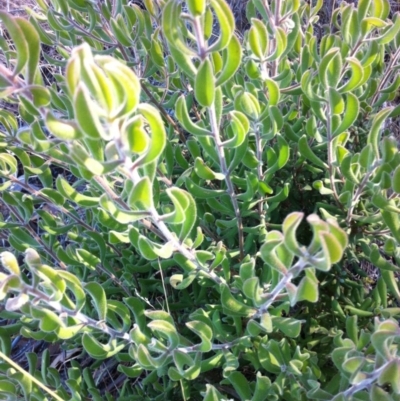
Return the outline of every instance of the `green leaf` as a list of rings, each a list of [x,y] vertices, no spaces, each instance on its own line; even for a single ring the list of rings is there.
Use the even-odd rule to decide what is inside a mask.
[[[62,176],[58,176],[56,180],[56,186],[61,195],[66,198],[80,205],[80,206],[91,207],[98,206],[100,198],[96,197],[92,197],[81,194],[74,189]]]
[[[76,253],[80,262],[92,270],[95,270],[96,266],[100,264],[101,262],[100,258],[97,257],[97,256],[90,252],[84,249],[78,249],[77,248]]]
[[[346,60],[350,67],[351,71],[351,76],[349,80],[343,85],[338,89],[339,92],[343,94],[343,93],[350,92],[359,87],[363,83],[364,71],[363,67],[360,61],[354,57],[348,57]]]
[[[155,366],[154,363],[153,358],[151,358],[150,354],[146,347],[142,344],[139,344],[136,355],[136,359],[138,363],[139,363],[141,367],[147,370],[153,370]]]
[[[79,126],[86,136],[93,139],[101,139],[99,138],[109,139],[101,124],[100,120],[96,114],[96,108],[93,101],[90,99],[88,90],[83,84],[79,84],[75,92],[74,101],[74,105],[75,115]]]
[[[177,369],[171,367],[168,372],[168,373],[173,380],[176,380],[177,377],[188,380],[193,380],[199,376],[201,368],[201,353],[197,352],[194,360],[189,354],[176,350],[173,355],[175,366],[176,364]],[[186,370],[185,367],[187,366],[189,367]],[[175,376],[175,378],[172,377]]]
[[[25,305],[30,302],[30,298],[28,294],[21,293],[15,297],[11,298],[8,298],[5,305],[5,309],[10,312],[19,310]],[[54,330],[49,330],[52,331]]]
[[[222,50],[228,46],[234,33],[235,25],[235,21],[234,16],[230,7],[225,0],[210,0],[210,4],[214,11],[219,23],[220,29],[219,35],[216,41],[208,48],[208,52],[214,52]]]
[[[338,262],[341,260],[343,253],[343,249],[341,245],[334,235],[330,233],[321,232],[320,234],[321,238],[320,239],[323,250],[324,250],[324,254],[327,259],[329,264],[333,264]]]
[[[184,241],[189,236],[196,222],[197,218],[197,211],[196,204],[192,196],[188,193],[178,188],[171,188],[167,190],[168,197],[169,196],[176,207],[180,207],[184,211],[184,215],[182,216],[181,229],[179,235],[179,240]]]
[[[50,97],[50,93],[48,89],[41,86],[35,85],[31,85],[30,87],[30,91],[32,95],[33,99],[33,102],[34,106],[38,108],[48,106],[50,103],[51,98]]]
[[[298,212],[294,212],[287,216],[282,224],[282,230],[284,237],[284,243],[288,250],[297,256],[303,256],[304,252],[300,247],[297,241],[296,236],[296,231],[302,220],[304,215]]]
[[[36,319],[40,319],[39,328],[45,332],[52,332],[59,328],[64,326],[62,321],[57,314],[47,309],[35,307],[36,308],[31,308],[32,317]]]
[[[22,27],[18,22],[23,18],[13,17],[7,13],[0,10],[0,17],[9,35],[10,35],[15,46],[17,57],[17,62],[14,68],[13,73],[14,77],[21,73],[24,68],[29,61],[29,46],[23,31]]]
[[[342,365],[343,370],[351,374],[354,374],[358,372],[362,367],[365,363],[366,361],[364,357],[352,357],[347,359],[346,359]]]
[[[204,396],[203,401],[220,401],[224,398],[222,394],[213,386],[209,384],[206,384],[206,392],[201,394]]]
[[[120,103],[114,112],[111,117],[115,118],[115,117],[132,113],[136,110],[139,103],[141,91],[141,86],[138,78],[131,68],[114,58],[107,56],[96,56],[95,60],[107,73],[108,77],[112,80],[115,93],[117,93],[120,100]],[[146,110],[148,108],[144,105]]]
[[[170,50],[173,57],[178,62],[180,55],[188,57],[193,57],[197,54],[186,45],[182,37],[182,28],[180,25],[181,18],[180,15],[180,5],[176,2],[168,1],[163,9],[162,24],[163,28],[163,32],[170,46]],[[192,68],[183,68],[186,73],[193,74],[195,71],[193,64],[188,62],[187,65],[191,64]]]
[[[187,3],[188,8],[190,12],[193,16],[200,16],[204,14],[206,9],[206,0],[188,0]]]
[[[69,290],[73,295],[73,299],[70,299],[68,295],[64,294],[63,304],[67,305],[68,308],[77,312],[79,312],[83,307],[85,305],[86,299],[85,293],[82,287],[80,280],[70,272],[57,270],[57,274],[64,280]]]
[[[395,394],[400,394],[400,361],[396,358],[389,362],[386,367],[379,376],[378,383],[379,385],[390,384],[392,389]]]
[[[195,80],[194,91],[196,99],[202,107],[210,107],[214,103],[215,95],[215,81],[214,74],[211,62],[209,59],[205,59],[200,66],[196,75]]]
[[[386,285],[389,292],[395,297],[398,302],[400,301],[400,292],[398,284],[398,280],[395,276],[393,271],[387,270],[383,270],[382,268],[381,273],[381,275]]]
[[[222,58],[223,56],[223,68],[221,72],[217,75],[217,79],[215,83],[216,87],[220,86],[229,81],[234,75],[238,69],[241,63],[242,57],[242,48],[239,39],[234,35],[233,35],[229,44],[223,51]],[[212,54],[218,54],[217,52]]]
[[[373,148],[376,159],[379,159],[379,136],[382,124],[392,111],[393,109],[389,107],[381,110],[374,116],[370,130],[367,140],[367,144],[371,143]]]
[[[264,243],[260,249],[261,256],[265,263],[266,263],[272,268],[278,270],[282,274],[287,274],[287,267],[285,263],[279,256],[278,258],[277,251],[281,245],[282,247],[284,238],[283,234],[278,231],[271,231],[267,233],[267,237]],[[284,249],[286,250],[286,246]]]
[[[283,339],[280,344],[275,340],[269,340],[266,344],[262,344],[259,348],[258,353],[259,360],[263,368],[269,372],[277,375],[281,373],[284,366],[286,366],[286,362],[282,353]]]
[[[314,78],[311,70],[307,70],[302,74],[300,85],[301,83],[301,91],[312,101],[320,101],[318,102],[325,101],[326,103],[326,100],[315,93],[313,89],[312,82]]]
[[[60,339],[67,340],[72,338],[76,336],[82,329],[82,324],[78,324],[76,325],[65,327],[59,327],[59,328],[55,330],[55,332]]]
[[[204,199],[213,198],[221,196],[227,193],[226,192],[225,190],[213,190],[202,187],[193,182],[189,177],[186,177],[185,182],[186,186],[188,190],[195,198]]]
[[[260,372],[257,372],[256,377],[256,384],[253,397],[250,401],[266,401],[268,396],[268,390],[270,389],[271,385],[271,380],[266,376],[262,376]]]
[[[213,180],[215,179],[220,180],[224,180],[224,175],[220,173],[216,173],[208,167],[200,157],[196,157],[194,165],[194,169],[197,175],[201,178],[205,180]]]
[[[290,155],[290,149],[288,144],[285,139],[282,135],[279,134],[276,136],[279,148],[279,153],[275,163],[272,164],[267,170],[264,175],[265,177],[265,181],[268,182],[275,172],[283,168],[287,163],[289,159]]]
[[[235,109],[242,112],[252,120],[257,120],[261,112],[261,108],[258,100],[252,93],[248,92],[239,92],[235,98]]]
[[[140,235],[138,245],[140,251],[145,258],[149,260],[154,260],[158,258],[158,257],[162,258],[167,259],[171,257],[174,249],[173,245],[170,241],[163,245],[160,245],[154,242],[143,236]]]
[[[268,101],[269,106],[274,106],[278,105],[280,98],[280,92],[278,84],[273,80],[267,77],[264,81],[267,86],[268,92],[268,97],[269,103]]]
[[[245,140],[246,136],[249,132],[250,126],[249,122],[246,116],[242,113],[235,110],[230,112],[230,116],[232,120],[232,130],[234,133],[234,137],[223,142],[222,145],[226,148],[236,148],[242,145]]]
[[[135,184],[130,193],[128,202],[131,207],[135,209],[146,211],[153,207],[153,190],[151,181],[148,177],[144,177]]]
[[[94,338],[92,334],[84,333],[82,339],[82,344],[84,348],[88,353],[92,357],[96,359],[100,359],[102,360],[110,357],[116,354],[126,347],[126,344],[124,343],[118,345],[116,339],[112,339],[108,344],[103,344],[99,342],[96,338]]]
[[[73,140],[79,139],[83,137],[83,135],[78,126],[75,122],[71,121],[64,120],[56,118],[50,111],[47,111],[45,118],[45,123],[50,132],[58,138],[68,141]]]
[[[284,29],[278,26],[277,28],[276,26],[275,39],[276,43],[274,52],[264,60],[268,61],[268,62],[277,60],[282,56],[285,51],[287,47],[287,37],[286,33]]]
[[[100,321],[105,321],[107,314],[107,298],[105,292],[103,288],[99,283],[95,282],[91,282],[86,284],[84,288],[88,292],[92,299]]]
[[[126,210],[118,207],[113,201],[109,200],[107,194],[103,194],[100,198],[98,204],[105,210],[119,223],[124,224],[132,223],[139,220],[146,218],[150,216],[149,212],[141,210],[140,211]]]
[[[177,332],[175,327],[170,323],[168,321],[162,320],[153,320],[152,322],[148,323],[148,327],[153,331],[160,333],[160,335],[167,339],[168,339],[169,343],[169,346],[168,346],[171,350],[175,348],[179,345],[179,336]]]
[[[277,317],[273,316],[272,319],[273,326],[279,330],[283,332],[283,334],[291,338],[295,338],[299,336],[301,329],[301,321],[291,318],[285,318]]]
[[[398,14],[395,14],[394,18],[395,20],[393,24],[380,36],[378,38],[374,38],[378,43],[380,45],[385,45],[391,42],[396,36],[400,30],[400,19]]]
[[[248,298],[252,300],[253,304],[258,307],[262,305],[263,304],[263,300],[261,296],[262,292],[262,290],[260,286],[259,279],[258,277],[252,277],[243,282],[242,291],[244,295]]]
[[[109,21],[111,30],[115,37],[122,46],[128,47],[132,45],[132,41],[131,39],[123,18],[121,14],[117,14],[116,18],[111,18]]]
[[[249,383],[248,381],[243,374],[237,371],[231,373],[228,377],[228,379],[231,384],[234,388],[236,392],[242,400],[250,400],[252,396]]]
[[[395,193],[400,194],[400,166],[397,166],[393,174],[392,179],[392,188]]]
[[[105,172],[105,168],[103,164],[97,160],[92,157],[91,156],[83,145],[76,141],[74,141],[70,147],[70,155],[73,160],[79,165],[83,167],[88,171],[94,175],[101,175]]]
[[[336,88],[338,83],[340,79],[340,75],[342,71],[342,60],[339,47],[332,48],[326,53],[321,61],[319,68],[319,74],[320,80],[326,89],[330,87]]]
[[[339,115],[343,113],[345,108],[344,102],[341,94],[335,89],[331,87],[329,89],[329,96],[330,110],[333,115]]]
[[[119,364],[117,368],[117,370],[125,375],[129,378],[136,378],[140,376],[142,374],[143,370],[138,363],[130,367],[129,366],[125,366],[121,364]]]
[[[370,390],[370,399],[371,401],[375,401],[390,400],[391,397],[389,393],[382,388],[377,385],[378,384],[373,384]]]
[[[18,164],[16,159],[10,154],[6,153],[0,153],[0,165],[1,171],[4,175],[8,176],[9,175],[13,175],[17,173]]]
[[[175,110],[176,115],[179,121],[182,125],[185,130],[192,134],[196,136],[211,136],[212,132],[192,122],[188,112],[185,98],[182,94],[178,99],[176,103]]]
[[[380,269],[392,271],[400,271],[400,268],[393,264],[388,261],[388,260],[381,256],[380,250],[376,246],[374,247],[373,247],[369,256],[372,263]]]
[[[38,32],[30,22],[23,18],[18,17],[14,19],[14,20],[21,30],[23,34],[27,44],[28,50],[28,58],[26,68],[26,82],[28,85],[33,84],[39,61],[40,55],[40,40]]]
[[[202,341],[200,345],[196,347],[201,352],[205,353],[211,351],[212,347],[212,345],[211,341],[213,336],[213,332],[210,326],[201,321],[195,320],[196,321],[191,321],[186,323],[186,326],[200,337]]]
[[[138,108],[139,112],[145,117],[147,121],[150,126],[151,132],[151,146],[149,146],[149,150],[146,154],[141,161],[141,166],[145,166],[156,161],[162,154],[165,147],[166,141],[166,136],[165,127],[161,117],[158,111],[152,106],[148,104],[141,104]],[[148,170],[149,177],[152,182],[155,172],[152,168],[151,173]]]
[[[10,252],[2,252],[0,255],[0,260],[3,267],[7,269],[11,274],[14,274],[18,276],[20,275],[20,270],[18,262],[15,256]]]
[[[309,269],[305,269],[305,276],[301,280],[298,286],[296,294],[296,303],[303,300],[314,303],[318,301],[319,295],[318,285],[318,281],[313,270]]]
[[[221,285],[221,302],[225,312],[226,313],[232,316],[236,316],[251,317],[256,313],[256,309],[250,307],[246,305],[234,298],[228,286],[226,285]]]
[[[264,61],[264,59],[268,50],[268,32],[264,23],[256,18],[251,18],[251,27],[248,33],[248,39],[250,48],[253,53],[259,60]]]
[[[308,143],[308,140],[307,135],[304,135],[300,138],[299,143],[299,151],[302,156],[309,160],[316,165],[324,169],[328,169],[328,167],[326,163],[325,163],[317,156],[315,154],[310,147]]]
[[[351,93],[347,93],[347,100],[344,114],[343,119],[340,125],[336,129],[333,134],[334,137],[346,131],[355,122],[358,117],[359,113],[359,101],[357,97]]]

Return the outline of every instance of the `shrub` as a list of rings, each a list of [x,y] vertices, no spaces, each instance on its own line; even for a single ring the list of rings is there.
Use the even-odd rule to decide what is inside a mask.
[[[5,302],[0,330],[0,399],[115,400],[357,400],[400,400],[399,313],[400,293],[397,280],[400,260],[400,155],[394,133],[400,109],[395,102],[399,86],[400,20],[398,13],[389,18],[390,6],[388,0],[360,0],[357,5],[342,3],[325,26],[317,22],[322,0],[312,5],[302,1],[249,1],[245,10],[250,29],[235,33],[235,17],[225,0],[144,1],[142,6],[124,1],[38,0],[38,10],[28,10],[29,20],[0,12],[5,31],[0,43],[5,61],[0,67],[0,96],[18,107],[18,113],[0,110],[1,135],[0,160],[3,246],[0,296]],[[16,357],[25,338],[30,346],[43,345],[44,351],[27,353],[25,361]]]

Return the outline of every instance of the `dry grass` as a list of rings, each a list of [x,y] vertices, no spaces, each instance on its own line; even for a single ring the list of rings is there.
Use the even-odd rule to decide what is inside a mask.
[[[24,14],[24,8],[25,6],[32,7],[36,5],[36,4],[35,0],[0,0],[0,10],[9,12],[14,14]]]

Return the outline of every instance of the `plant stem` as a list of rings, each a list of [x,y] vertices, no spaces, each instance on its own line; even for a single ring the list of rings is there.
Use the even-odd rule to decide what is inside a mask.
[[[244,336],[236,339],[230,342],[225,343],[221,344],[212,344],[211,346],[211,350],[227,350],[238,344],[239,344],[244,340],[248,339],[251,336]],[[183,347],[177,348],[177,350],[184,353],[199,352],[199,348],[202,344],[195,344],[197,345],[187,347]]]
[[[350,388],[343,392],[337,395],[343,394],[344,398],[345,399],[349,399],[352,395],[365,389],[370,387],[373,383],[377,381],[381,374],[388,366],[390,364],[394,361],[391,359],[388,361],[380,367],[375,369],[370,373],[366,373],[366,378],[358,383],[351,386]],[[399,358],[393,358],[398,361],[399,361]]]
[[[333,139],[331,129],[331,113],[330,106],[331,105],[327,104],[327,143],[327,154],[328,170],[331,189],[333,193],[334,198],[340,208],[343,208],[338,196],[336,188],[335,181],[334,183],[336,169],[333,165]]]
[[[87,316],[80,312],[72,311],[64,307],[58,302],[51,300],[51,298],[42,292],[28,285],[25,285],[23,291],[28,294],[45,303],[55,310],[58,313],[67,315],[80,321],[82,325],[97,329],[103,332],[113,338],[119,338],[129,343],[133,342],[132,341],[128,333],[121,332],[114,329],[106,325],[106,323],[102,321],[98,321]]]
[[[235,193],[234,186],[232,182],[229,170],[226,163],[225,155],[224,150],[219,133],[219,129],[217,121],[216,113],[215,104],[208,108],[209,112],[211,127],[212,135],[217,148],[217,152],[219,157],[220,167],[221,171],[225,178],[225,182],[227,187],[227,193],[231,200],[237,222],[238,233],[239,239],[239,243],[240,259],[242,260],[244,257],[244,238],[242,218],[237,198]]]
[[[260,133],[260,125],[257,124],[254,131],[255,136],[256,140],[255,142],[256,146],[256,157],[258,161],[257,171],[258,179],[261,183],[262,182],[264,178],[263,173],[263,169],[262,152],[263,148],[262,143],[262,139]],[[263,209],[264,209],[264,199],[260,199],[260,201],[258,204],[258,211],[260,218],[260,223],[265,226],[265,213]]]
[[[265,303],[261,306],[253,317],[253,319],[262,316],[274,302],[277,299],[281,292],[292,279],[302,272],[307,264],[307,260],[300,258],[296,264],[291,268],[287,272],[281,279],[275,287],[271,293],[267,294]]]
[[[352,198],[352,203],[350,208],[349,208],[346,220],[346,224],[350,224],[352,217],[353,212],[356,205],[358,201],[361,196],[364,189],[371,175],[377,166],[374,164],[367,172],[363,178],[360,184],[357,189],[353,199]]]
[[[208,109],[212,135],[216,148],[218,154],[221,173],[224,175],[227,188],[227,193],[231,200],[237,222],[240,259],[244,259],[244,239],[243,226],[241,214],[233,183],[230,176],[230,172],[227,166],[224,150],[220,136],[220,128],[217,119],[215,104],[215,101]],[[201,24],[201,20],[200,17],[194,17],[192,21],[198,49],[198,55],[202,62],[208,57],[207,52],[207,46],[204,40],[204,36]]]

